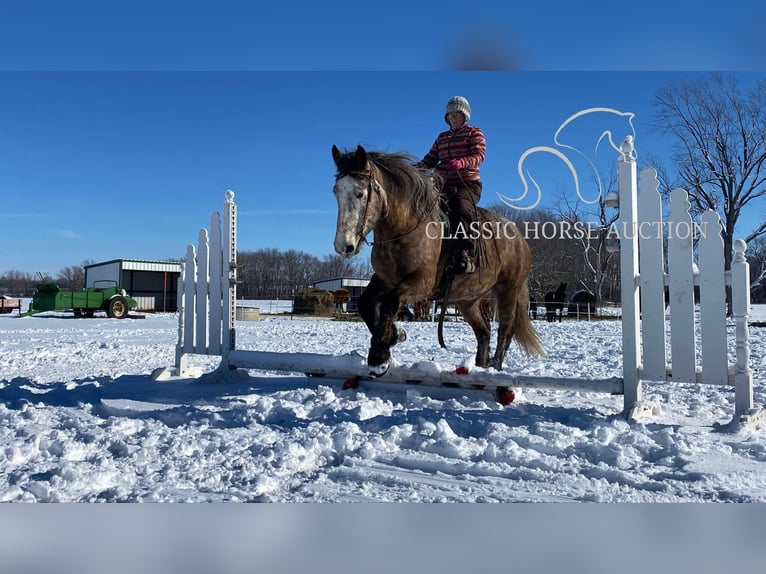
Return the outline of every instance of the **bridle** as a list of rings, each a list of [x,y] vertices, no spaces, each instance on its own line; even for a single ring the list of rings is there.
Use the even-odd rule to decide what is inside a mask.
[[[370,166],[368,170],[356,172],[344,172],[336,175],[336,181],[343,177],[350,176],[356,179],[361,179],[366,177],[368,181],[367,188],[367,197],[362,216],[356,230],[356,236],[363,239],[366,244],[373,245],[366,238],[366,234],[363,233],[367,223],[369,208],[371,201],[373,191],[377,190],[380,198],[380,186],[375,177],[374,171],[374,166]]]
[[[369,168],[363,171],[355,172],[347,172],[336,174],[336,181],[342,177],[349,176],[359,179],[366,177],[368,179],[367,188],[367,197],[362,216],[356,232],[357,237],[361,238],[365,244],[372,246],[395,242],[402,239],[417,230],[427,218],[439,201],[439,194],[435,192],[433,203],[413,228],[398,236],[384,240],[368,241],[364,232],[368,218],[368,214],[373,192],[377,192],[378,196],[383,204],[385,209],[386,204],[381,195],[380,191],[382,187],[377,180],[375,174],[376,167],[372,164],[369,164]],[[387,214],[384,211],[383,216]]]

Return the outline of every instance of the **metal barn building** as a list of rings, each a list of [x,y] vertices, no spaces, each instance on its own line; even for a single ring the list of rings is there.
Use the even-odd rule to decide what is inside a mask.
[[[314,287],[334,292],[343,289],[349,292],[350,298],[348,302],[344,307],[344,311],[353,312],[358,311],[358,297],[369,283],[369,279],[351,278],[335,278],[333,279],[321,280],[313,283]]]
[[[178,309],[178,295],[177,290],[179,277],[182,271],[182,264],[168,261],[155,261],[128,259],[118,259],[105,262],[92,264],[84,266],[85,278],[85,287],[92,287],[97,281],[106,281],[115,282],[138,302],[138,311],[174,312]]]

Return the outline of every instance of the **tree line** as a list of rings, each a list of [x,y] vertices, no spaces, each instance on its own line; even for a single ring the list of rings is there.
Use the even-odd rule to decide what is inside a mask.
[[[610,243],[609,228],[618,218],[617,212],[605,206],[603,200],[592,209],[586,210],[562,200],[557,209],[541,208],[525,211],[516,210],[502,202],[489,205],[489,210],[504,216],[514,222],[518,230],[526,239],[531,252],[531,268],[528,283],[531,299],[541,301],[547,292],[555,291],[561,283],[567,283],[567,296],[579,290],[586,290],[595,297],[597,304],[620,301],[620,277],[619,254],[614,248],[614,241]]]
[[[568,293],[583,289],[593,294],[599,303],[620,301],[619,253],[610,250],[607,230],[617,213],[609,214],[602,204],[595,208],[596,218],[591,220],[590,234],[579,237],[575,234],[552,237],[544,231],[543,225],[555,226],[559,231],[564,223],[571,227],[578,221],[584,221],[588,215],[573,207],[561,212],[543,208],[520,213],[501,202],[487,207],[513,220],[521,233],[525,233],[532,253],[532,267],[529,279],[530,293],[540,301],[546,292],[555,290],[562,282],[568,283]],[[302,251],[267,248],[256,250],[238,252],[238,296],[247,299],[292,299],[300,289],[312,286],[317,281],[342,277],[369,279],[373,272],[368,258],[364,256],[346,259],[336,255],[328,255],[320,258]],[[93,261],[86,261],[81,265],[62,268],[56,276],[27,273],[13,270],[0,274],[0,294],[16,297],[29,297],[34,293],[37,283],[57,283],[61,289],[78,290],[84,287],[84,267]],[[747,254],[753,283],[766,272],[766,237],[760,236],[749,244]]]
[[[32,273],[10,270],[0,274],[0,294],[15,297],[30,297],[35,291],[38,283],[57,283],[62,290],[78,290],[84,288],[85,278],[85,266],[93,262],[88,260],[77,266],[70,266],[62,268],[55,277],[47,273]]]
[[[341,277],[368,278],[373,274],[368,258],[360,257],[349,260],[336,255],[328,255],[320,258],[302,251],[292,250],[285,251],[274,248],[266,248],[258,250],[238,252],[238,295],[243,298],[252,299],[290,299],[298,290],[311,286],[316,281]],[[85,287],[85,267],[94,261],[85,261],[79,266],[64,267],[54,276],[41,273],[27,273],[16,270],[7,271],[0,274],[0,294],[16,297],[30,297],[35,291],[38,283],[55,283],[63,290],[79,290]]]
[[[238,296],[247,299],[292,299],[296,292],[304,288],[312,286],[317,281],[343,277],[369,279],[372,275],[372,269],[369,260],[365,257],[357,257],[353,259],[347,259],[337,255],[327,255],[320,259],[303,251],[291,250],[284,251],[272,248],[238,252],[237,261],[239,267],[237,276],[240,283],[238,287]]]

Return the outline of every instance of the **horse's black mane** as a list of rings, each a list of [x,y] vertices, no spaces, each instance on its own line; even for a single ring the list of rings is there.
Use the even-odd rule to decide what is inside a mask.
[[[414,165],[416,158],[407,152],[390,152],[368,151],[367,156],[368,160],[387,176],[389,180],[384,187],[394,185],[407,196],[410,201],[413,211],[419,216],[425,215],[436,205],[438,198],[440,181]],[[346,173],[353,173],[354,170],[349,168]],[[353,156],[353,152],[347,156]],[[339,168],[339,174],[343,172]]]

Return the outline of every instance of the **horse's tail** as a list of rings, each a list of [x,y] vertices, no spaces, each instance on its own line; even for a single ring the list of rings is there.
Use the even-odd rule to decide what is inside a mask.
[[[532,356],[545,356],[545,351],[539,338],[539,336],[528,314],[529,294],[528,287],[525,283],[517,300],[513,328],[514,336],[518,344],[527,355]]]

